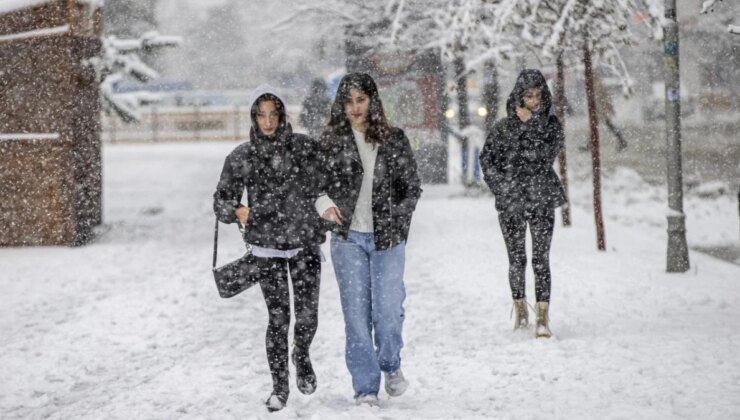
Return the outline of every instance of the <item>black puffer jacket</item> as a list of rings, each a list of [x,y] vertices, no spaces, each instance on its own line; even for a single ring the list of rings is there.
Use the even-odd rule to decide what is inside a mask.
[[[417,165],[408,139],[400,128],[392,128],[389,140],[378,147],[374,171],[372,203],[375,249],[382,250],[390,248],[407,239],[412,216],[422,191],[417,173]],[[343,217],[342,224],[333,226],[335,232],[346,239],[349,231],[362,182],[364,172],[358,149],[351,130],[341,135],[325,133],[321,141],[321,160],[324,171],[323,190],[338,207]]]
[[[250,142],[242,143],[227,156],[214,197],[214,211],[221,222],[232,223],[236,222],[235,209],[242,206],[240,202],[245,188],[250,212],[245,235],[245,241],[253,245],[282,250],[292,249],[319,244],[324,241],[326,230],[314,207],[314,203],[318,195],[319,170],[317,166],[317,155],[318,143],[305,135],[293,134],[289,124],[271,140],[251,131]]]
[[[556,116],[550,114],[552,98],[544,77],[538,70],[524,70],[519,76],[507,102],[507,116],[497,122],[488,137],[480,154],[480,161],[485,181],[495,196],[497,211],[516,212],[541,208],[555,208],[566,203],[563,187],[553,168],[553,164],[564,143],[564,133],[561,125]],[[515,109],[521,102],[525,91],[530,88],[537,88],[541,90],[541,107],[525,124],[517,117]]]

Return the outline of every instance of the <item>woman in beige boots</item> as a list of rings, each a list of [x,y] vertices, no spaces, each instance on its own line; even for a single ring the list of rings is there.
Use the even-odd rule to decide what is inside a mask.
[[[552,166],[564,143],[564,133],[558,118],[550,114],[552,98],[544,77],[540,71],[528,69],[521,72],[507,102],[507,116],[496,123],[480,154],[480,161],[486,183],[494,194],[501,228],[509,256],[509,280],[516,314],[514,329],[528,326],[528,312],[525,291],[526,252],[525,238],[528,225],[532,239],[532,264],[535,275],[536,313],[535,337],[548,337],[552,335],[549,326],[549,309],[551,282],[549,255],[554,225],[554,209],[566,203],[563,187]]]

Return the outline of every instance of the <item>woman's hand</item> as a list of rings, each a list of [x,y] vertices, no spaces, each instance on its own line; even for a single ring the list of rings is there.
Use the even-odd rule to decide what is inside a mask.
[[[235,214],[239,222],[240,223],[244,226],[246,226],[248,220],[250,209],[249,207],[240,207],[235,210]]]
[[[323,213],[322,218],[329,221],[333,222],[337,224],[341,224],[342,220],[342,218],[340,210],[336,207],[330,207]]]
[[[529,109],[525,107],[521,107],[517,106],[516,109],[516,113],[520,120],[525,123],[532,117],[532,113]]]

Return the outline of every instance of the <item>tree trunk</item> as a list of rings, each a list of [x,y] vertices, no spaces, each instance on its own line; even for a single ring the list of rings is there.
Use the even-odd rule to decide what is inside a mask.
[[[470,125],[470,120],[468,110],[468,97],[466,88],[467,82],[467,77],[465,71],[465,66],[463,57],[459,55],[454,59],[454,74],[456,85],[458,109],[458,124],[461,131]],[[463,183],[467,182],[469,145],[468,139],[465,136],[461,141],[462,169],[462,175]]]
[[[602,251],[606,250],[605,242],[601,200],[600,156],[599,145],[598,118],[596,110],[594,91],[594,81],[590,49],[588,40],[587,38],[583,48],[584,58],[584,67],[587,99],[591,138],[592,166],[593,195],[594,211],[596,225],[597,243],[597,248]]]
[[[557,115],[565,132],[565,93],[564,66],[562,58],[562,51],[558,55],[556,63],[557,69],[556,95],[557,97]],[[567,172],[566,148],[564,143],[559,157],[559,166],[560,178],[563,185],[567,202],[561,209],[561,213],[563,226],[571,226],[569,203],[569,194]]]
[[[483,89],[483,99],[487,112],[485,119],[485,126],[486,136],[489,135],[496,121],[499,102],[499,96],[498,77],[496,63],[492,60],[487,60],[484,65],[484,77],[485,83]]]

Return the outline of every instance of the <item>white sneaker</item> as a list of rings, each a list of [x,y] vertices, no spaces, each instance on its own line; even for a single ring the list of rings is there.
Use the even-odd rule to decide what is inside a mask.
[[[389,373],[384,371],[385,381],[385,389],[389,396],[395,397],[401,395],[405,392],[408,387],[408,383],[405,378],[400,368],[397,371]]]
[[[356,398],[355,399],[355,404],[359,406],[359,405],[366,404],[369,406],[374,407],[379,407],[379,400],[377,396],[378,395],[363,395]]]

